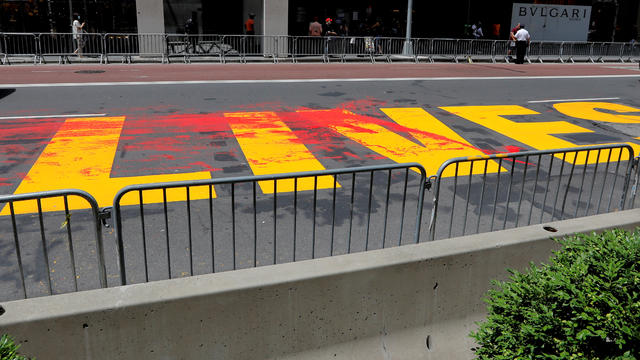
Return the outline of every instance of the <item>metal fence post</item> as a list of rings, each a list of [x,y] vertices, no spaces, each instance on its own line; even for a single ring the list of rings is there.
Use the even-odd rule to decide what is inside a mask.
[[[6,34],[2,33],[4,34],[0,34],[2,38],[3,47],[2,56],[3,54],[2,62],[3,66],[5,64],[9,64],[8,57],[8,51],[6,39]]]
[[[40,38],[40,34],[33,34],[34,38],[35,55],[34,58],[34,65],[37,63],[42,64],[43,61],[42,56],[41,45]]]

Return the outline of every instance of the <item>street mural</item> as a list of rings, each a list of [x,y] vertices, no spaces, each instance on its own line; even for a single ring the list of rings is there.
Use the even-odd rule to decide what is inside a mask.
[[[20,119],[3,122],[0,138],[0,194],[15,194],[69,188],[81,189],[93,195],[101,206],[110,206],[114,196],[124,185],[205,179],[242,175],[264,175],[373,164],[417,162],[423,165],[429,175],[435,174],[442,163],[451,158],[481,156],[497,152],[513,152],[527,150],[544,150],[591,145],[574,143],[557,135],[595,132],[579,124],[589,122],[628,124],[640,123],[640,109],[622,104],[607,102],[561,102],[552,105],[554,114],[545,115],[520,105],[446,106],[438,108],[487,129],[487,131],[514,140],[498,149],[484,149],[469,141],[464,131],[455,130],[426,109],[417,107],[377,107],[378,115],[364,114],[345,106],[322,110],[302,108],[285,111],[263,111],[259,109],[205,114],[150,115],[53,118],[49,119]],[[313,179],[301,180],[297,185],[300,190],[333,188],[334,178],[326,175],[313,184]],[[640,142],[630,136],[612,141],[629,143],[636,154],[640,153]],[[190,193],[190,199],[209,198],[209,187]],[[293,183],[284,182],[278,185],[278,192],[293,191]],[[162,202],[162,193],[146,196],[144,202]],[[60,204],[43,202],[43,211],[59,210]],[[185,193],[171,193],[169,201],[184,201]],[[24,203],[16,212],[32,212],[35,205]],[[580,121],[548,121],[555,115]],[[263,193],[273,192],[273,186],[259,183]],[[497,172],[499,166],[495,163],[486,168],[488,172]],[[84,202],[72,202],[70,208],[84,207]],[[589,163],[607,160],[602,158],[590,157]]]

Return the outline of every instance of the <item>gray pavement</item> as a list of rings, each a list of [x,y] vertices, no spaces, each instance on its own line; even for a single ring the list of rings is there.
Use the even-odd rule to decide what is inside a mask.
[[[0,117],[104,113],[110,116],[127,116],[110,177],[216,170],[211,172],[213,178],[253,174],[238,142],[227,130],[200,123],[182,128],[155,120],[181,114],[202,115],[230,112],[272,111],[282,115],[302,109],[345,109],[386,122],[393,123],[379,108],[421,107],[454,130],[475,147],[489,153],[504,152],[510,149],[532,150],[530,146],[466,120],[440,108],[450,106],[519,105],[541,114],[533,116],[512,116],[512,120],[527,122],[566,121],[594,132],[561,134],[555,136],[579,145],[634,141],[640,134],[640,124],[607,123],[571,118],[554,110],[555,101],[541,102],[546,100],[593,99],[640,108],[640,78],[623,78],[461,80],[282,83],[63,87],[3,89],[0,93]],[[237,268],[254,266],[254,248],[257,266],[274,263],[273,196],[258,192],[256,226],[254,228],[251,189],[241,186],[236,195],[236,228],[230,225],[230,190],[220,186],[215,202],[216,214],[210,217],[208,200],[198,200],[191,204],[191,234],[187,231],[185,203],[168,203],[170,229],[166,228],[162,204],[145,205],[145,236],[150,281],[169,277],[168,262],[172,278],[188,275],[192,264],[194,273],[231,270],[235,259]],[[276,234],[283,236],[277,239],[276,262],[292,261],[294,255],[292,229],[296,226],[296,260],[329,255],[332,248],[335,254],[364,250],[369,225],[370,249],[386,246],[410,242],[415,219],[416,195],[410,195],[406,204],[406,222],[400,223],[404,172],[394,173],[390,186],[390,208],[386,207],[386,174],[376,174],[371,202],[369,198],[369,174],[359,175],[354,197],[355,221],[349,222],[351,187],[347,178],[341,178],[334,212],[331,189],[319,190],[315,212],[309,192],[301,193],[294,221],[293,196],[289,193],[278,197]],[[436,238],[445,238],[451,211],[455,214],[452,233],[458,235],[472,231],[477,223],[481,231],[490,230],[490,215],[495,212],[506,228],[515,226],[517,219],[540,218],[544,221],[588,213],[617,209],[615,204],[624,189],[621,185],[628,162],[623,162],[620,169],[584,167],[587,181],[571,186],[565,201],[567,215],[557,215],[558,203],[541,203],[540,195],[546,192],[555,197],[553,186],[562,181],[557,162],[554,169],[542,168],[550,159],[526,159],[552,178],[548,191],[528,173],[527,187],[513,188],[509,207],[497,208],[478,199],[481,178],[473,176],[473,190],[467,192],[462,183],[443,182],[441,210]],[[305,129],[295,122],[291,129],[305,134],[303,141],[326,169],[394,163],[354,141],[327,136],[327,129]],[[0,192],[9,194],[15,190],[49,139],[39,133],[31,138],[2,138],[0,157]],[[56,269],[52,276],[56,293],[73,290],[63,213],[46,213],[50,265]],[[18,222],[28,227],[20,240],[29,282],[29,296],[45,295],[47,286],[46,269],[37,265],[44,263],[37,216],[21,215]],[[96,287],[95,244],[90,235],[86,211],[73,214],[76,267],[81,270],[77,278],[81,289]],[[0,300],[16,299],[22,296],[9,217],[0,217],[0,285]],[[129,206],[125,210],[126,260],[129,282],[145,281],[139,208]],[[116,244],[112,227],[105,230],[104,239],[109,285],[116,285],[120,282],[115,258]],[[486,181],[502,199],[507,197],[509,176],[524,176],[517,162],[515,171],[494,176]],[[608,209],[603,205],[595,210],[595,199],[586,205],[587,189],[601,190],[606,200],[613,199],[614,206]],[[421,241],[425,241],[434,194],[426,191]],[[0,120],[0,129],[16,129],[25,119]],[[170,148],[157,145],[171,138],[187,135],[189,139]],[[408,194],[417,193],[417,175],[411,171]],[[166,231],[172,234],[170,262],[166,250]],[[65,119],[51,120],[50,137]],[[523,197],[522,214],[515,215],[521,190]],[[214,225],[215,242],[211,245],[211,221]],[[351,246],[347,242],[350,227],[353,234]],[[371,218],[366,216],[369,206],[373,209]],[[574,174],[582,174],[583,168],[577,167]],[[27,123],[37,127],[38,119]],[[316,233],[312,230],[315,213]],[[188,245],[189,233],[194,243]],[[417,141],[405,132],[404,137]],[[455,210],[449,202],[456,201]]]

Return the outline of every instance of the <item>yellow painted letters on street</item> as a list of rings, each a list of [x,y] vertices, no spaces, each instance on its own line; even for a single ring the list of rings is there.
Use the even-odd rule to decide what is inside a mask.
[[[417,162],[423,166],[429,175],[436,174],[439,167],[443,162],[451,158],[462,156],[484,155],[483,153],[437,119],[421,108],[386,108],[381,110],[398,124],[405,127],[410,134],[424,145],[422,146],[374,122],[365,122],[366,118],[359,117],[348,111],[341,111],[342,119],[336,119],[336,123],[327,125],[333,130],[351,139],[373,151],[398,163]],[[487,169],[488,173],[498,171],[497,163],[490,162]],[[466,168],[459,168],[459,173],[469,173],[468,164]],[[485,170],[480,167],[475,167],[473,173],[481,173]],[[453,172],[448,169],[444,176],[452,176]]]
[[[44,150],[16,190],[15,194],[62,189],[80,189],[92,194],[101,207],[110,206],[117,191],[128,185],[159,182],[210,179],[210,173],[206,172],[128,177],[110,177],[110,174],[120,135],[124,123],[125,117],[98,117],[94,118],[68,118]],[[28,213],[37,211],[36,201],[22,201],[15,204],[16,213]],[[64,210],[62,199],[42,200],[43,211]],[[144,191],[144,203],[163,202],[162,191]],[[209,198],[209,186],[192,188],[190,195],[192,199]],[[168,201],[186,200],[185,188],[168,191]],[[88,204],[80,198],[69,197],[69,209],[89,208]],[[137,195],[123,197],[121,205],[138,204]],[[10,213],[7,205],[2,212],[2,216]]]
[[[553,105],[556,110],[561,113],[568,116],[581,119],[603,122],[620,123],[640,123],[640,115],[623,114],[633,112],[640,113],[640,109],[619,104],[602,102],[568,102],[566,103],[558,103]],[[619,114],[601,112],[595,109],[601,109],[615,112]]]
[[[224,114],[252,170],[254,175],[267,175],[294,172],[324,170],[325,168],[296,136],[286,124],[273,112],[244,112],[240,113],[228,113]],[[294,191],[294,179],[277,180],[277,192],[289,192]],[[298,179],[297,190],[314,190],[314,177],[307,177]],[[320,176],[317,182],[317,189],[334,188],[334,176]],[[264,193],[273,193],[274,187],[274,181],[260,181],[259,185]]]
[[[552,135],[559,134],[593,132],[588,129],[564,121],[544,122],[518,122],[507,119],[503,116],[535,115],[539,113],[521,106],[513,105],[497,105],[495,106],[475,106],[441,107],[445,110],[490,129],[510,138],[539,150],[545,150],[580,147],[586,145],[578,145]],[[589,154],[589,164],[600,162],[606,162],[609,155],[607,151],[602,151],[598,160],[595,154]],[[581,152],[575,162],[578,166],[584,164],[587,156],[586,152]],[[568,153],[564,161],[573,162],[573,154]],[[628,159],[628,154],[624,151],[620,159],[624,160]],[[630,143],[636,152],[640,146]],[[563,154],[555,156],[562,158]]]

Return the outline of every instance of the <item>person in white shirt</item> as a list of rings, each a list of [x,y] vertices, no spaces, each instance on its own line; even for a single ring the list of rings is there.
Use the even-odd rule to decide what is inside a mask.
[[[476,40],[484,37],[483,31],[482,28],[482,24],[480,21],[476,24],[473,24],[472,27],[472,34]]]
[[[530,36],[529,32],[525,29],[525,25],[521,24],[519,30],[515,33],[517,55],[516,64],[523,64],[527,49],[530,42]]]
[[[74,54],[76,54],[81,55],[82,47],[82,30],[85,25],[85,23],[80,24],[80,16],[76,16],[78,17],[73,21],[72,26],[73,41],[75,49]]]

